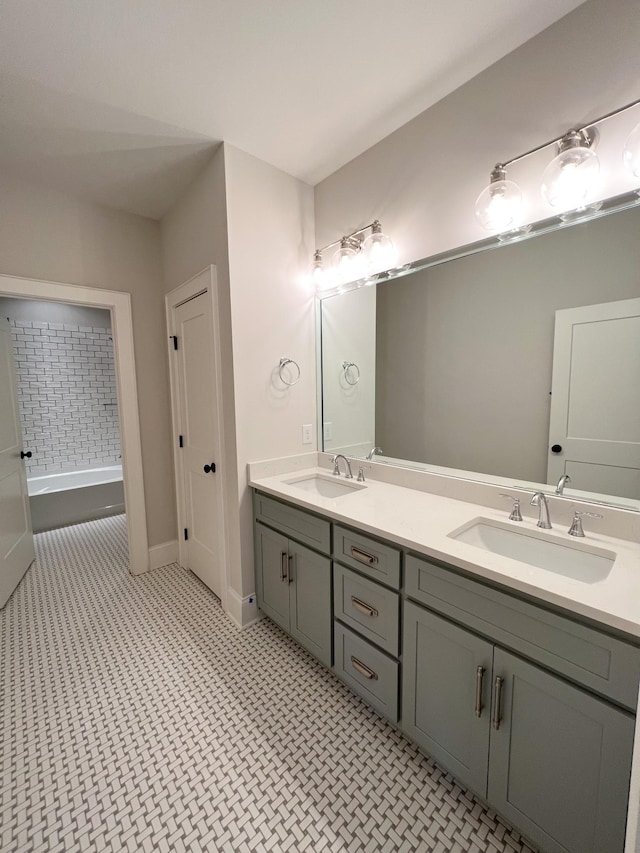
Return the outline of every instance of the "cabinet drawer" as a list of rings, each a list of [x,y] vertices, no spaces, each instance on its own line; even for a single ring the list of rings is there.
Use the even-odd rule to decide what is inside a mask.
[[[341,562],[357,570],[394,589],[398,589],[400,585],[400,551],[388,545],[383,544],[363,534],[352,531],[334,524],[334,557]]]
[[[330,522],[303,510],[281,502],[256,492],[254,496],[254,510],[256,519],[282,532],[296,540],[326,554],[330,553]]]
[[[469,579],[452,570],[409,555],[406,561],[406,592],[409,597],[502,644],[596,692],[608,697],[635,711],[640,677],[640,649],[597,630]]]
[[[336,617],[377,645],[392,655],[397,656],[399,652],[399,594],[380,585],[336,563],[334,567],[334,613]]]
[[[337,675],[372,706],[392,722],[398,721],[398,663],[339,623],[334,623],[334,633],[335,671]]]

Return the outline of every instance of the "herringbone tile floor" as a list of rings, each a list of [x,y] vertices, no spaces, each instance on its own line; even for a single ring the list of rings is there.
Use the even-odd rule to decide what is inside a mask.
[[[427,851],[431,853],[532,853],[518,835],[477,802],[267,619],[241,632],[225,617],[216,598],[191,574],[174,565],[135,578],[128,575],[125,518],[116,517],[38,535],[36,560],[0,616],[2,754],[0,760],[0,849],[4,851],[263,851]]]

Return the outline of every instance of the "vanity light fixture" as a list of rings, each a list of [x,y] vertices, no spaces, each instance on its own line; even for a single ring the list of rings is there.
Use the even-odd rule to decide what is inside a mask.
[[[516,183],[506,179],[506,167],[552,145],[556,146],[556,154],[544,171],[541,190],[543,196],[550,206],[556,209],[561,219],[573,219],[577,216],[598,209],[600,202],[592,202],[600,171],[600,163],[595,151],[599,133],[595,126],[640,104],[638,99],[582,126],[571,129],[562,136],[539,145],[522,154],[497,164],[491,174],[490,183],[476,200],[475,215],[482,226],[489,231],[520,235],[522,195]],[[624,163],[634,176],[640,177],[640,123],[629,134],[624,145],[623,156]]]
[[[640,122],[632,131],[626,140],[623,150],[623,159],[625,164],[631,173],[636,177],[640,177]]]
[[[593,149],[596,138],[595,129],[569,130],[558,143],[558,154],[548,165],[543,175],[541,190],[543,196],[550,206],[562,211],[573,210],[584,207],[592,196],[596,188],[600,167],[599,160]]]
[[[364,278],[393,268],[397,259],[397,254],[392,241],[382,230],[382,225],[379,219],[314,251],[312,267],[312,279],[318,290],[326,290],[331,287]],[[333,256],[330,266],[325,266],[323,253],[334,246],[338,247]],[[370,230],[372,232],[365,238],[365,233]]]
[[[475,208],[475,214],[479,222],[485,229],[493,231],[506,231],[514,228],[519,225],[522,213],[522,194],[518,185],[514,182],[506,179],[506,169],[504,164],[498,163],[491,172],[489,185],[482,192],[476,201]]]

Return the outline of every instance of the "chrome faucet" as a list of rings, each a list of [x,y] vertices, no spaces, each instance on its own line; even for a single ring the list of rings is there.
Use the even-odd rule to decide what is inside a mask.
[[[548,504],[546,496],[541,492],[536,492],[533,496],[530,502],[531,506],[539,506],[539,519],[537,523],[537,526],[543,529],[551,529],[552,525],[550,521]]]
[[[374,455],[377,454],[382,454],[382,448],[377,446],[374,446],[369,452],[366,457],[367,460],[370,461],[372,460]]]
[[[555,494],[561,496],[563,495],[565,486],[572,481],[568,474],[563,474],[559,479],[556,488]]]
[[[345,477],[352,480],[353,476],[349,460],[342,454],[338,454],[333,457],[332,461],[334,465],[333,476],[340,476],[339,460],[343,459],[345,463]]]

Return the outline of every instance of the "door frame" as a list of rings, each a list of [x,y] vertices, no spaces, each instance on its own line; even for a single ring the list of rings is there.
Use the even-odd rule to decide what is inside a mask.
[[[177,370],[170,341],[175,332],[175,311],[179,306],[201,294],[207,294],[210,302],[212,349],[214,357],[214,369],[218,393],[218,404],[214,419],[217,427],[217,446],[213,449],[216,456],[224,465],[223,450],[225,446],[222,386],[222,353],[220,341],[220,330],[217,271],[215,265],[210,265],[179,286],[167,293],[165,299],[168,346],[174,469],[178,533],[178,562],[184,568],[187,562],[187,545],[180,533],[186,526],[186,504],[182,471],[182,458],[178,451],[179,421],[179,403]],[[221,602],[224,610],[228,611],[228,597],[230,585],[228,558],[229,551],[227,515],[228,497],[224,470],[220,475],[221,493],[219,527],[225,534],[218,539],[218,556],[221,568]]]
[[[106,309],[111,313],[117,394],[129,553],[129,569],[132,575],[142,574],[149,569],[149,554],[139,418],[131,304],[131,297],[129,293],[106,290],[93,287],[4,275],[0,275],[0,296],[62,302]]]

